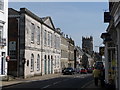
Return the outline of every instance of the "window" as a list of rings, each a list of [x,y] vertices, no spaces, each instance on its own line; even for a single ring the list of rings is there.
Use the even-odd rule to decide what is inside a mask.
[[[58,55],[57,62],[57,66],[59,69],[59,57]]]
[[[31,54],[31,71],[34,71],[34,56],[35,55]]]
[[[47,45],[47,31],[45,29],[44,34],[44,45]]]
[[[40,57],[38,53],[37,60],[37,71],[41,70],[40,69]]]
[[[55,55],[55,67],[56,69],[57,60]]]
[[[57,42],[57,38],[55,34],[54,44],[56,45],[54,47],[56,48],[57,47],[57,43],[55,42]]]
[[[35,27],[33,23],[31,25],[31,43],[34,43],[34,35]]]
[[[60,49],[60,38],[58,36],[58,49]]]
[[[48,46],[50,46],[50,33],[48,33]]]
[[[52,40],[53,42],[52,34],[51,32],[51,47],[53,47],[52,44],[53,46],[52,42],[53,44]]]
[[[3,28],[4,27],[0,26],[0,47],[3,43],[2,44],[3,35]]]
[[[0,10],[3,10],[4,8],[4,0],[0,0]]]
[[[14,41],[10,41],[9,44],[9,54],[11,59],[17,59],[17,55],[16,46],[16,42]]]
[[[40,44],[40,27],[37,27],[37,44]]]

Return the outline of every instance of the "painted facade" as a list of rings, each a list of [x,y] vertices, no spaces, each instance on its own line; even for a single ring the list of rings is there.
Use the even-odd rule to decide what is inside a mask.
[[[20,77],[21,76],[25,78],[37,75],[52,74],[61,72],[60,71],[60,65],[61,51],[60,46],[61,40],[59,32],[54,26],[52,21],[51,17],[40,18],[26,8],[20,8],[20,11],[17,11],[9,7],[9,43],[13,43],[14,44],[9,44],[9,54],[12,58],[13,57],[16,55],[12,54],[11,55],[11,50],[14,45],[16,46],[15,50],[13,51],[17,52],[17,53],[16,57],[10,60],[8,66],[10,69],[8,70],[11,75]],[[13,32],[15,33],[16,37],[12,38],[12,36]],[[14,26],[11,26],[10,24],[13,24],[14,22]],[[10,33],[12,29],[14,31],[11,33]],[[11,65],[14,65],[12,68]]]
[[[101,34],[101,38],[103,39],[103,42],[105,46],[104,54],[105,58],[105,82],[108,84],[115,86],[116,90],[120,90],[120,66],[119,68],[120,64],[120,54],[119,56],[120,50],[120,1],[116,2],[115,2],[111,0],[110,0],[109,5],[109,12],[105,12],[104,15],[104,21],[105,23],[109,23],[108,28],[107,27],[106,32]]]
[[[7,74],[7,65],[6,58],[8,55],[7,48],[8,42],[7,44],[8,37],[7,36],[8,30],[7,32],[8,28],[8,0],[0,0],[0,76],[6,76]]]

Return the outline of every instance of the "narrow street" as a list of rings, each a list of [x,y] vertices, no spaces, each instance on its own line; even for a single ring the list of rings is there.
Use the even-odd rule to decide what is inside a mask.
[[[28,88],[39,89],[45,89],[56,88],[60,88],[58,89],[62,88],[60,89],[64,88],[68,89],[67,88],[73,89],[71,88],[75,89],[79,89],[85,87],[85,85],[86,85],[92,81],[93,79],[91,75],[92,74],[77,74],[73,75],[62,75],[59,77],[45,80],[41,80],[28,82],[24,82],[20,84],[12,85],[5,87],[3,87],[3,90],[5,89],[6,90],[10,89],[14,89],[18,88],[16,89],[20,88],[18,89],[23,88],[30,89]]]

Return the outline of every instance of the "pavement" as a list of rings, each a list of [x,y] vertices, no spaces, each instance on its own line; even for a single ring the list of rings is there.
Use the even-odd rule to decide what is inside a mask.
[[[0,87],[3,87],[15,84],[21,84],[19,83],[29,82],[41,80],[51,79],[52,78],[59,77],[62,75],[60,74],[48,74],[50,75],[36,76],[24,79],[22,78],[17,78],[13,80],[5,81],[0,81]],[[105,88],[102,88],[100,85],[100,84],[97,86],[94,85],[94,81],[93,80],[85,84],[82,88],[88,89],[89,88],[90,88],[94,89],[99,90],[97,89],[102,90],[104,89],[105,90]],[[106,88],[106,90],[107,90],[107,89]]]

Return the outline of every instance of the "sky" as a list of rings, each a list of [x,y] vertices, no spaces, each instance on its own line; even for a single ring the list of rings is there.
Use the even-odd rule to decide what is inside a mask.
[[[103,41],[100,37],[102,33],[106,31],[108,24],[106,23],[104,23],[104,12],[107,11],[108,11],[108,2],[9,2],[8,5],[9,8],[12,8],[18,10],[21,8],[26,8],[35,14],[40,17],[44,17],[49,16],[51,17],[55,27],[58,28],[62,29],[61,30],[64,34],[68,34],[75,42],[76,47],[77,46],[80,46],[82,49],[82,36],[84,37],[88,37],[93,36],[93,45],[94,51],[98,52],[99,51],[98,46],[102,46],[101,45]]]

